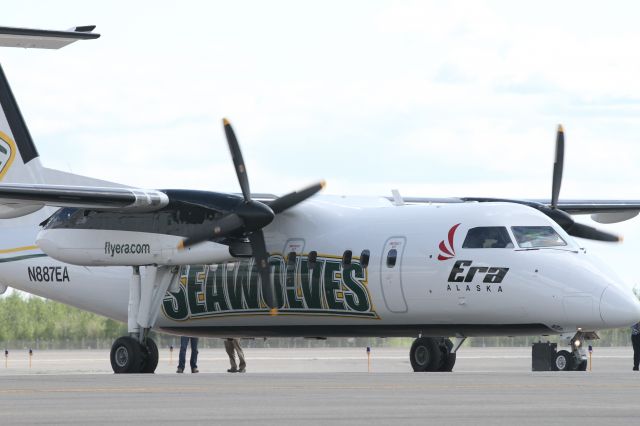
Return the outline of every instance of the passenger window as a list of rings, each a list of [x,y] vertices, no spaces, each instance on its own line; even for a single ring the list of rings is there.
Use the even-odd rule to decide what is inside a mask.
[[[369,263],[370,258],[370,254],[369,250],[363,250],[360,257],[360,263],[363,268],[367,268]]]
[[[557,232],[551,226],[515,226],[511,228],[519,247],[524,248],[532,248],[549,247],[566,246],[567,244]]]
[[[462,246],[464,248],[513,248],[514,246],[505,227],[476,227],[469,230]]]
[[[352,258],[352,252],[351,250],[347,250],[343,253],[342,262],[342,266],[347,266],[351,264]]]
[[[397,259],[397,250],[395,249],[390,249],[387,256],[386,264],[388,268],[392,268],[395,266]]]

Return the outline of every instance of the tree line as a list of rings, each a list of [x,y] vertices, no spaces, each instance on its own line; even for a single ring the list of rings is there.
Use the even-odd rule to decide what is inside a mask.
[[[6,348],[63,349],[109,349],[114,339],[127,333],[127,325],[117,321],[54,301],[37,297],[27,296],[17,291],[0,299],[0,344]],[[412,338],[330,338],[326,340],[313,340],[298,338],[270,338],[249,340],[243,344],[248,347],[351,347],[410,346]],[[480,337],[468,339],[465,345],[490,347],[497,346],[507,347],[528,346],[539,340],[557,342],[557,337],[534,336],[514,337]],[[599,331],[600,340],[590,343],[596,346],[630,346],[630,330],[626,328]],[[175,336],[155,334],[154,338],[161,349],[179,345],[179,339]],[[223,342],[219,339],[202,339],[201,347],[221,347]]]

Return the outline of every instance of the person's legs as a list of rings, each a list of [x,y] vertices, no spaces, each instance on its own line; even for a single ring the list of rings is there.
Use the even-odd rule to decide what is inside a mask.
[[[224,342],[226,352],[229,358],[231,367],[228,371],[231,372],[236,372],[237,370],[237,366],[234,353],[234,346],[233,339],[225,339]]]
[[[187,347],[189,342],[189,338],[184,336],[181,336],[180,347],[179,357],[178,372],[182,372],[185,368],[186,354]]]
[[[638,370],[640,363],[640,335],[632,335],[632,344],[634,352],[634,361],[633,368],[634,370]]]
[[[197,368],[198,346],[198,338],[194,337],[192,337],[191,339],[190,337],[191,345],[191,349],[190,366],[192,370],[192,372],[197,372]]]
[[[239,339],[233,339],[233,343],[235,350],[237,353],[239,361],[239,370],[240,372],[244,372],[246,365],[244,354],[242,349],[240,345]]]

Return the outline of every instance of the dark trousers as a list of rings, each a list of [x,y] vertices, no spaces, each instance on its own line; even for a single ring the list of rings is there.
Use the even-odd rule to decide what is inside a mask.
[[[187,347],[191,341],[191,349],[190,366],[192,369],[197,368],[198,344],[198,338],[194,337],[181,336],[181,342],[179,356],[179,361],[178,368],[184,369],[185,367],[186,355]]]
[[[640,334],[636,335],[631,335],[632,344],[634,352],[634,363],[633,365],[635,369],[638,369],[640,362]]]

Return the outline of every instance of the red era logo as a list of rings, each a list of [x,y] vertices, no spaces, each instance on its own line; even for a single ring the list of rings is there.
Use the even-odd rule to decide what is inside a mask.
[[[461,223],[452,226],[448,233],[448,246],[445,242],[445,240],[442,240],[439,245],[440,253],[437,259],[441,261],[450,259],[455,257],[454,238],[455,232],[460,224]]]

